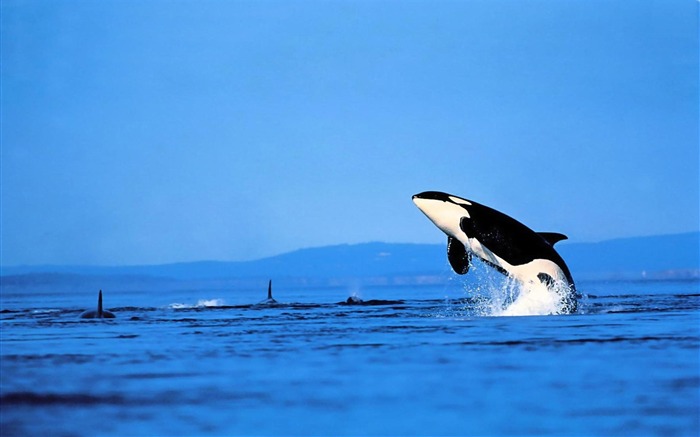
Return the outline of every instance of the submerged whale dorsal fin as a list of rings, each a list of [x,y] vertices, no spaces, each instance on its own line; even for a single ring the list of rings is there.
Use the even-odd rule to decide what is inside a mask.
[[[448,255],[448,259],[452,268],[457,274],[462,275],[466,274],[468,272],[471,259],[471,254],[467,251],[465,247],[461,242],[454,238],[448,237],[447,249]]]
[[[554,246],[557,242],[568,239],[569,238],[565,235],[560,233],[542,232],[538,232],[538,236],[539,235],[546,241],[551,245]]]
[[[115,315],[109,311],[105,311],[103,308],[102,290],[100,290],[98,294],[98,301],[96,310],[91,310],[83,312],[80,316],[80,318],[87,319],[115,318]]]
[[[272,296],[272,280],[269,280],[268,285],[268,289],[267,298],[259,303],[262,305],[268,305],[277,304],[277,302]]]

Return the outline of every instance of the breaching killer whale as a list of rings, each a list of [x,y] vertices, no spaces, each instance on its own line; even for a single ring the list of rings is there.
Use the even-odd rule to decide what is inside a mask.
[[[97,310],[91,310],[83,312],[80,316],[80,318],[90,319],[99,318],[115,318],[116,316],[111,312],[103,310],[102,295],[102,290],[100,290],[98,297],[98,303]]]
[[[567,239],[565,235],[557,233],[537,233],[518,221],[500,212],[476,202],[442,192],[428,191],[413,196],[413,202],[434,224],[448,236],[447,251],[451,267],[459,275],[467,274],[472,254],[500,272],[525,284],[540,282],[550,288],[563,285],[568,291],[563,298],[563,312],[575,312],[577,306],[574,280],[565,262],[552,246],[559,241]]]

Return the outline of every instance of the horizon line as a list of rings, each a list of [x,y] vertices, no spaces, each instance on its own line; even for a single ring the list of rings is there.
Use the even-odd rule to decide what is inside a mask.
[[[26,268],[42,268],[55,267],[68,268],[72,267],[89,268],[109,268],[116,267],[120,268],[139,267],[149,267],[168,266],[182,264],[213,263],[241,263],[256,262],[302,251],[347,246],[359,246],[376,244],[393,245],[434,246],[440,246],[442,243],[389,242],[374,241],[356,243],[342,243],[302,247],[262,257],[243,260],[226,260],[204,259],[185,261],[177,261],[150,263],[132,264],[92,264],[70,263],[63,264],[53,263],[21,264],[6,265],[0,262],[0,276],[2,276],[1,270],[7,269]],[[700,230],[681,232],[669,234],[661,234],[627,237],[619,237],[593,241],[580,241],[564,240],[559,244],[568,245],[581,245],[596,244],[627,240],[650,238],[673,237],[694,234],[700,234]]]

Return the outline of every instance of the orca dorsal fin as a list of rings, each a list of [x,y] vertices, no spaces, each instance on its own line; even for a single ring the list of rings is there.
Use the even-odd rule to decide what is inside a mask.
[[[268,293],[267,298],[268,300],[272,299],[272,292],[271,285],[272,281],[270,280],[269,279],[268,289]]]
[[[560,233],[542,232],[538,232],[538,236],[539,235],[546,241],[551,245],[554,246],[557,242],[568,239],[569,238],[565,235]]]
[[[103,309],[102,294],[102,290],[99,290],[98,299],[97,316],[98,318],[102,318],[103,316]]]
[[[457,274],[462,275],[466,274],[468,272],[471,259],[471,254],[467,251],[465,247],[461,242],[454,238],[448,237],[447,249],[449,262],[452,268]]]

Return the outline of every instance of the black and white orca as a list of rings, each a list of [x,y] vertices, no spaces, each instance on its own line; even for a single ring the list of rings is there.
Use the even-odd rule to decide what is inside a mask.
[[[271,287],[272,282],[273,281],[269,280],[268,287],[268,291],[267,298],[259,303],[259,305],[269,305],[276,304],[277,302],[272,296],[272,285]]]
[[[99,318],[114,318],[116,317],[112,312],[103,310],[102,295],[102,290],[100,290],[98,297],[98,303],[97,310],[91,310],[83,312],[80,316],[80,318],[90,319]]]
[[[456,273],[462,275],[468,272],[472,254],[500,272],[525,284],[542,283],[549,288],[561,285],[569,291],[563,296],[564,312],[572,312],[576,310],[576,295],[574,281],[570,272],[564,261],[554,248],[554,244],[568,237],[558,233],[537,233],[518,221],[500,212],[476,202],[442,192],[428,191],[413,196],[413,202],[434,224],[448,236],[447,248],[449,264]]]

